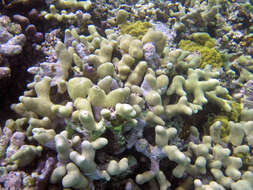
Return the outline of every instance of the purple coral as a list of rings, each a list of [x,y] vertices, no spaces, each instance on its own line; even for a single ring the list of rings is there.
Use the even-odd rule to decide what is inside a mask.
[[[3,187],[0,186],[1,190],[21,190],[22,188],[22,182],[24,175],[24,173],[22,172],[18,172],[12,171],[7,174],[1,176],[0,179],[0,183],[3,183]]]
[[[26,40],[26,38],[24,34],[15,35],[15,36],[8,32],[7,29],[0,25],[0,54],[7,56],[16,55],[20,53],[22,53],[21,52]]]
[[[156,52],[156,48],[154,44],[151,42],[147,42],[149,43],[145,43],[143,47],[144,53],[144,57],[150,67],[154,69],[158,68],[159,64],[158,61],[159,63],[159,56]]]
[[[242,89],[243,99],[243,107],[251,109],[252,107],[253,109],[253,80],[250,80],[246,83],[245,83]]]
[[[53,157],[49,157],[44,163],[44,161],[40,162],[39,166],[37,170],[37,173],[40,173],[40,175],[36,177],[36,181],[35,190],[41,190],[46,189],[47,184],[48,186],[48,181],[55,166],[56,162],[54,158]]]
[[[10,140],[10,145],[7,149],[6,152],[6,156],[9,157],[10,157],[17,152],[20,147],[25,144],[25,133],[21,132],[15,132],[12,136]]]

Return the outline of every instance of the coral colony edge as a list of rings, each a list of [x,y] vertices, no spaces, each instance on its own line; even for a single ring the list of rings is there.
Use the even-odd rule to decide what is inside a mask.
[[[118,1],[108,0],[87,1],[69,0],[2,0],[0,10],[0,183],[0,190],[253,190],[253,0],[172,0],[168,1],[136,0]]]

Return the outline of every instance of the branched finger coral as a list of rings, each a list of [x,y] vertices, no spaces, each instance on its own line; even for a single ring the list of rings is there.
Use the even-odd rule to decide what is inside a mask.
[[[253,189],[252,182],[253,110],[250,104],[251,99],[252,59],[240,52],[236,54],[224,50],[220,36],[228,25],[228,13],[224,14],[231,5],[220,1],[151,2],[147,4],[143,1],[128,1],[116,8],[118,1],[80,1],[57,0],[47,4],[49,12],[41,12],[41,19],[50,24],[44,29],[58,28],[46,35],[46,41],[41,44],[41,49],[45,54],[37,64],[28,70],[34,77],[27,85],[27,89],[11,107],[21,117],[15,120],[8,119],[0,131],[0,188],[9,189],[16,182],[18,188],[39,190],[60,188],[69,189],[123,189],[127,190],[138,189],[193,189],[197,190],[214,189]],[[15,37],[2,30],[6,38],[0,49]],[[219,25],[215,26],[218,22],[227,24],[223,28]],[[167,21],[162,24],[156,20]],[[245,91],[239,91],[243,85]]]

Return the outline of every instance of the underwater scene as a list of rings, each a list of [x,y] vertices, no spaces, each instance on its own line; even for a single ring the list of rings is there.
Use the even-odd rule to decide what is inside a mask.
[[[0,190],[253,190],[253,0],[166,0],[162,1],[146,0],[1,0],[0,7]]]

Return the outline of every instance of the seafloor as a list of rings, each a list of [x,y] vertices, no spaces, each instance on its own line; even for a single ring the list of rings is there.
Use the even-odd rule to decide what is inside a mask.
[[[123,1],[105,0],[89,1],[67,0],[1,0],[0,6],[0,190],[166,190],[253,190],[253,23],[253,0],[179,0],[163,1],[133,0]]]

